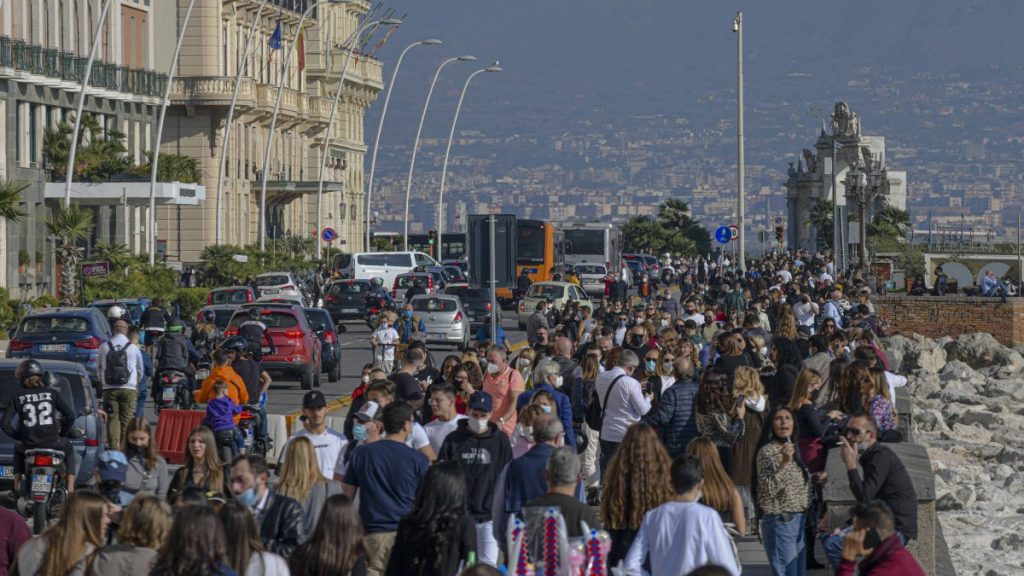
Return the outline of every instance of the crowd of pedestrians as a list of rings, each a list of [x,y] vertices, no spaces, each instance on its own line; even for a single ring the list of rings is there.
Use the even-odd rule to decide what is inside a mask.
[[[421,341],[412,341],[402,355],[365,366],[342,431],[327,427],[327,400],[316,390],[303,396],[301,424],[284,447],[275,471],[260,456],[242,453],[225,463],[217,449],[216,430],[200,425],[187,437],[184,464],[172,475],[154,449],[154,436],[144,418],[128,418],[119,425],[122,458],[105,458],[99,476],[113,482],[102,489],[77,491],[68,498],[59,521],[34,540],[12,532],[7,557],[20,575],[168,575],[489,575],[508,558],[507,535],[512,516],[527,523],[527,550],[539,561],[538,520],[551,508],[561,511],[568,538],[585,537],[584,526],[606,530],[611,538],[608,564],[634,574],[742,573],[736,538],[758,535],[776,575],[798,575],[826,560],[841,574],[923,574],[904,546],[917,537],[917,500],[908,472],[887,443],[901,441],[894,393],[907,380],[891,372],[878,338],[886,331],[870,307],[871,284],[856,274],[838,275],[825,256],[797,255],[760,260],[741,273],[722,262],[683,262],[677,285],[651,291],[648,297],[604,298],[594,310],[540,304],[530,322],[529,346],[511,354],[506,346],[484,346],[445,358],[437,367]],[[823,484],[847,481],[859,504],[846,527],[829,533],[821,529]],[[829,459],[841,459],[848,478],[830,480],[824,470]],[[232,382],[229,359],[213,355],[222,382]],[[232,393],[222,387],[210,391],[215,399]]]

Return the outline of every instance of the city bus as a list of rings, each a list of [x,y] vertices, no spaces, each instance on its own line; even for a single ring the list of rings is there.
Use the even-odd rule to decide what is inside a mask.
[[[448,260],[462,260],[466,257],[467,251],[466,233],[462,232],[444,233],[441,237],[442,248],[440,257],[435,252],[434,247],[429,244],[429,234],[410,234],[408,240],[408,246],[409,250],[418,251],[429,254],[439,261]]]
[[[551,269],[562,263],[562,237],[561,232],[556,230],[554,225],[540,220],[516,219],[516,251],[517,255],[516,268],[517,278],[525,268],[533,282],[549,280]],[[510,300],[513,296],[510,289],[500,288],[497,292],[498,297]]]
[[[622,239],[620,230],[612,224],[605,224],[593,222],[563,227],[565,260],[565,264],[608,264],[611,270],[616,271],[620,269]]]

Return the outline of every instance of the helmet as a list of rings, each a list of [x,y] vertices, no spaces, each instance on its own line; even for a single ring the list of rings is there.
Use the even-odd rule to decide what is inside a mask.
[[[202,319],[206,322],[210,323],[214,323],[216,318],[216,313],[212,310],[205,310],[202,314]]]
[[[372,279],[372,283],[377,286],[382,286],[383,284],[383,279],[379,277],[375,277]]]
[[[27,359],[19,364],[16,373],[18,379],[23,385],[29,377],[36,376],[42,377],[44,375],[44,371],[40,363],[34,359]]]
[[[226,339],[221,343],[220,348],[223,350],[234,351],[240,354],[246,353],[248,350],[248,342],[243,336],[233,336]]]
[[[113,320],[117,320],[123,318],[125,311],[120,305],[115,304],[110,307],[107,311],[107,315],[108,319]]]
[[[176,319],[172,319],[168,324],[167,331],[173,333],[179,333],[183,332],[184,327],[180,320]]]
[[[258,307],[254,306],[255,307],[251,307],[248,311],[248,315],[253,319],[259,320],[260,316],[260,311]]]

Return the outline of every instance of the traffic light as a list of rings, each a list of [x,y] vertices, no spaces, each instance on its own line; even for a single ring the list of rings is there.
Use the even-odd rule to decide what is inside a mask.
[[[784,226],[780,225],[775,225],[775,236],[777,241],[781,243],[783,241],[784,233]]]
[[[428,231],[428,241],[429,245],[434,245],[436,240],[436,231],[432,229]]]

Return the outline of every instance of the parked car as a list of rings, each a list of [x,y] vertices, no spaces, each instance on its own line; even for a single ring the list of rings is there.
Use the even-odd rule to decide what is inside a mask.
[[[467,348],[471,337],[471,332],[468,317],[463,308],[458,297],[447,295],[417,295],[411,301],[414,313],[422,319],[427,329],[426,342],[433,344],[452,344],[463,349]]]
[[[288,303],[244,304],[234,314],[225,333],[226,336],[237,335],[239,324],[250,317],[249,310],[255,307],[260,310],[261,321],[266,325],[276,351],[272,349],[269,342],[264,342],[262,364],[264,369],[271,372],[293,375],[299,377],[302,390],[309,390],[320,385],[321,345],[320,340],[307,319],[301,307]]]
[[[239,309],[240,305],[236,304],[215,304],[202,307],[197,314],[196,322],[200,321],[204,313],[209,310],[213,311],[215,315],[214,323],[219,331],[223,333],[226,329],[235,311]]]
[[[347,280],[340,280],[329,285],[325,292],[325,300],[324,307],[330,314],[335,323],[345,320],[364,320],[366,315],[366,296],[370,291],[372,285],[370,280],[364,279],[349,279]]]
[[[396,276],[400,274],[411,272],[420,267],[436,266],[437,262],[430,256],[421,252],[369,252],[352,254],[344,253],[335,256],[332,266],[332,271],[340,274],[342,278],[351,279],[363,279],[382,278],[385,286],[391,286]]]
[[[76,484],[82,485],[91,482],[99,453],[106,442],[106,428],[97,411],[97,406],[99,401],[87,370],[79,363],[44,359],[40,361],[44,370],[54,373],[58,378],[60,395],[69,400],[73,411],[77,414],[74,427],[85,432],[83,437],[71,440],[78,462],[78,468],[76,472]],[[13,472],[14,440],[0,430],[0,491],[13,488]],[[0,402],[6,406],[11,395],[17,388],[15,376],[20,360],[0,360]]]
[[[627,259],[623,258],[631,272],[632,280],[632,284],[637,287],[641,282],[642,275],[647,274],[650,279],[649,268],[641,259]]]
[[[100,309],[105,317],[109,309],[116,304],[126,310],[131,324],[135,325],[139,325],[143,313],[150,305],[152,301],[148,298],[133,298],[129,299],[100,299],[94,301],[88,305]]]
[[[342,356],[341,345],[333,320],[329,312],[322,308],[303,308],[304,312],[308,321],[320,338],[321,344],[321,372],[328,374],[329,382],[336,383],[341,379],[341,360]]]
[[[456,265],[444,264],[443,269],[449,279],[449,282],[469,282],[469,276],[465,269]]]
[[[97,374],[99,349],[101,345],[109,340],[112,334],[109,324],[103,312],[94,306],[84,308],[43,308],[29,311],[20,323],[8,345],[7,358],[30,358],[67,361],[84,365],[90,376],[94,378]]]
[[[248,286],[231,286],[214,288],[208,293],[207,300],[207,305],[228,304],[238,305],[255,302],[257,296],[252,288]]]
[[[528,289],[524,298],[520,301],[518,310],[517,321],[520,330],[525,330],[527,319],[536,309],[537,304],[542,300],[551,300],[554,306],[560,309],[568,302],[577,301],[581,307],[589,308],[593,312],[593,304],[586,292],[573,283],[553,281],[536,282]]]
[[[270,272],[256,276],[255,281],[256,287],[258,291],[257,299],[270,296],[275,297],[293,297],[302,298],[301,284],[294,276],[291,272]]]
[[[604,280],[608,272],[606,267],[602,264],[578,264],[574,266],[577,275],[580,281],[580,287],[588,294],[599,298],[603,297],[605,284]]]
[[[464,283],[451,283],[444,290],[443,294],[457,296],[469,318],[471,327],[474,331],[484,323],[487,315],[492,313],[492,305],[489,290],[481,287],[473,287]],[[501,318],[501,311],[499,306],[496,314],[500,326]]]
[[[434,294],[436,286],[433,275],[426,272],[414,272],[397,275],[395,278],[392,291],[392,298],[398,306],[404,305],[405,295],[408,289],[414,286],[417,281],[421,282],[428,294]]]

